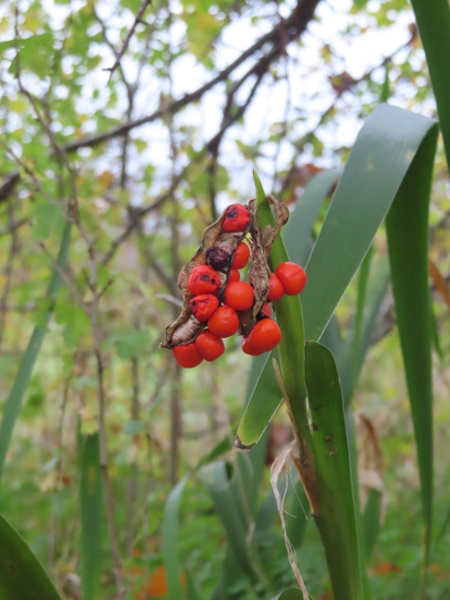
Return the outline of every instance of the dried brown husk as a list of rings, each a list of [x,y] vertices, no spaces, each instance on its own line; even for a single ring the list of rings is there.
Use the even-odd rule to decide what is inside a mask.
[[[257,212],[257,204],[254,198],[249,203],[252,226],[250,230],[251,240],[251,252],[252,264],[248,273],[248,280],[254,289],[255,298],[254,303],[251,309],[240,316],[240,333],[243,335],[248,335],[258,319],[263,317],[262,308],[267,299],[269,291],[270,268],[268,262],[271,248],[275,240],[281,229],[287,222],[289,217],[289,210],[285,204],[275,199],[273,196],[269,195],[267,199],[273,210],[275,222],[273,227],[268,225],[263,229],[261,229]]]

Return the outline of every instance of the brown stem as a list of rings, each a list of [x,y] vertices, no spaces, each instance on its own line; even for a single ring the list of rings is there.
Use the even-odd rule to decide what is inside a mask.
[[[120,64],[121,59],[125,53],[128,47],[130,41],[133,35],[138,24],[142,22],[143,16],[147,8],[151,4],[151,0],[143,0],[143,1],[139,9],[134,22],[131,28],[126,37],[121,50],[118,54],[115,62],[111,68],[105,69],[110,71],[110,79],[117,68]]]

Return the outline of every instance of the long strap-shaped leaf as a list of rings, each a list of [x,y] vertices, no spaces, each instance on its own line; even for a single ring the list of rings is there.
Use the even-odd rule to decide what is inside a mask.
[[[162,529],[162,551],[166,573],[168,589],[168,600],[178,600],[183,597],[183,591],[180,582],[180,568],[178,540],[179,534],[179,512],[183,492],[186,484],[189,480],[203,465],[208,464],[224,453],[230,450],[231,444],[229,438],[224,438],[207,456],[203,458],[195,468],[184,476],[172,490],[166,503],[163,520]]]
[[[17,532],[4,518],[0,515],[0,599],[5,600],[62,600],[43,568],[22,537]]]
[[[428,134],[431,140],[436,140],[437,128],[435,121],[382,103],[371,115],[361,130],[354,145],[307,266],[308,283],[302,295],[302,302],[306,339],[318,340],[337,305],[369,248],[375,234],[401,187],[412,161]],[[281,402],[281,394],[275,392],[277,385],[270,355],[264,366],[238,430],[242,444],[249,445],[256,443]],[[434,156],[432,149],[427,147],[415,165],[419,178],[422,170],[428,171]],[[410,212],[417,210],[416,204],[422,200],[423,189],[410,190]]]
[[[313,341],[306,345],[305,363],[306,371],[306,380],[312,423],[312,442],[319,501],[319,514],[313,515],[321,535],[326,555],[335,600],[357,600],[363,598],[363,563],[358,526],[357,507],[351,469],[344,407],[338,372],[331,352],[323,346]]]
[[[436,141],[435,131],[430,133],[425,139],[416,155],[387,218],[387,231],[392,283],[407,384],[411,407],[417,449],[424,520],[424,565],[427,564],[429,553],[432,515],[433,477],[432,389],[431,366],[431,326],[430,299],[428,283],[428,207],[433,164],[429,157],[434,156]],[[425,579],[423,570],[422,583],[422,594]]]
[[[49,307],[40,325],[35,327],[27,348],[23,356],[21,364],[12,389],[4,407],[3,418],[0,428],[0,482],[3,472],[5,459],[8,450],[16,420],[32,373],[35,362],[40,350],[46,331],[48,322],[52,313],[61,282],[60,270],[64,270],[69,249],[71,229],[71,224],[68,220],[63,233],[56,265],[54,269],[47,293]]]
[[[447,164],[450,170],[450,75],[450,8],[447,0],[410,0],[414,10],[428,65],[433,89],[435,96],[447,160]]]
[[[305,264],[308,258],[313,245],[311,233],[319,212],[323,204],[325,199],[330,193],[333,186],[339,178],[341,173],[340,170],[334,169],[319,173],[314,177],[305,189],[301,197],[298,201],[288,223],[283,231],[283,237],[287,252],[295,262],[301,265]]]

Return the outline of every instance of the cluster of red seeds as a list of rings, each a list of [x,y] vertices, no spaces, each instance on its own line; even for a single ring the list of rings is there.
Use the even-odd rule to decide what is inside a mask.
[[[195,318],[202,323],[207,323],[207,329],[203,330],[192,343],[174,346],[173,351],[175,359],[183,368],[194,368],[204,360],[211,362],[221,356],[225,350],[223,340],[237,333],[240,323],[237,311],[250,310],[254,302],[254,289],[249,283],[240,280],[239,270],[246,266],[250,258],[250,247],[245,243],[240,241],[234,253],[226,287],[221,296],[222,304],[219,299],[220,273],[210,265],[198,265],[189,273],[188,288],[193,297],[190,302],[190,308]],[[279,265],[270,276],[268,299],[263,308],[264,316],[256,322],[249,334],[243,337],[242,348],[244,353],[255,356],[271,350],[281,342],[281,331],[276,322],[272,319],[270,302],[279,300],[284,295],[298,295],[306,285],[306,272],[295,263],[286,262]],[[227,211],[221,228],[228,233],[243,231],[248,225],[250,218],[248,209],[241,205],[233,205]],[[214,256],[214,265],[220,268],[220,256]]]

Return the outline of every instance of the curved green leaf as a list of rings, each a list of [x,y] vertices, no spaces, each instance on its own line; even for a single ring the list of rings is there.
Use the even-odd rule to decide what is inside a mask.
[[[355,387],[357,383],[363,362],[370,345],[374,326],[383,300],[386,294],[390,278],[389,262],[386,256],[376,260],[376,264],[371,266],[369,280],[364,283],[368,289],[361,292],[366,298],[365,302],[361,301],[361,307],[355,318],[355,323],[341,344],[339,351],[336,356],[336,360],[340,377],[341,385],[345,406],[348,406],[352,398]],[[321,341],[325,342],[322,336]]]
[[[308,283],[302,294],[302,304],[306,339],[319,339],[333,314],[338,303],[371,245],[374,236],[400,189],[413,159],[429,132],[435,139],[437,132],[436,123],[432,120],[382,103],[373,113],[360,131],[334,195],[323,225],[307,266]],[[276,386],[272,363],[269,356],[257,383],[238,431],[241,438],[244,419],[248,435],[240,440],[248,446],[256,443],[280,403],[279,395],[269,393],[259,396],[262,391]],[[434,162],[432,149],[420,154],[415,167],[419,177]],[[424,190],[408,188],[411,212],[415,210],[415,199]],[[255,421],[249,418],[249,414],[262,416]],[[254,410],[252,404],[257,402],[258,408]],[[402,226],[408,228],[408,221]]]
[[[360,540],[358,527],[357,506],[351,468],[344,407],[337,369],[331,352],[323,346],[314,342],[306,344],[306,380],[312,423],[312,446],[318,490],[319,514],[313,515],[321,535],[324,546],[335,600],[363,599],[363,567],[364,561],[360,547]]]
[[[5,600],[62,600],[42,566],[18,532],[0,515],[0,599]]]
[[[313,246],[313,242],[311,233],[321,207],[341,174],[340,170],[334,169],[321,172],[314,176],[306,187],[302,195],[297,202],[283,231],[283,239],[288,254],[291,260],[301,265],[305,264]]]
[[[426,566],[429,554],[432,516],[433,486],[432,378],[431,371],[431,320],[430,295],[428,281],[428,220],[430,191],[434,156],[436,148],[437,132],[435,127],[426,137],[415,157],[408,173],[387,218],[387,233],[393,292],[407,384],[411,407],[418,457],[424,524],[424,557]],[[424,584],[425,571],[422,572],[422,583]]]
[[[367,120],[357,138],[337,188],[306,269],[308,282],[302,294],[302,303],[305,320],[305,339],[318,340],[341,298],[366,254],[378,229],[383,221],[400,188],[413,159],[430,130],[438,131],[435,122],[429,119],[382,103]],[[430,156],[425,155],[425,162],[430,161]],[[425,168],[420,161],[419,166]]]
[[[255,580],[260,579],[265,580],[261,567],[254,542],[249,536],[249,519],[250,515],[246,514],[245,506],[242,502],[242,491],[239,486],[246,482],[239,482],[230,464],[221,461],[213,463],[204,467],[201,472],[202,478],[210,494],[217,512],[224,526],[228,542],[234,556],[247,574]]]

